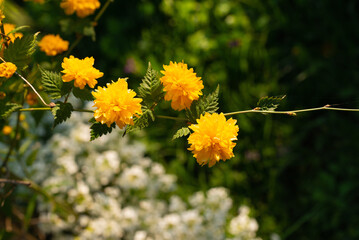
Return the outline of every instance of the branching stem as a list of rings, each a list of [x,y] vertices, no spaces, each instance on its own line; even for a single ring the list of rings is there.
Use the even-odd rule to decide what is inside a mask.
[[[359,109],[341,108],[332,107],[329,104],[322,107],[312,108],[296,110],[286,111],[276,111],[260,110],[254,109],[241,111],[226,113],[223,115],[228,116],[240,114],[249,113],[258,113],[277,114],[295,115],[298,113],[314,111],[323,110],[342,111],[348,111],[355,112],[359,112]]]
[[[31,87],[31,88],[41,101],[45,106],[53,107],[56,105],[53,103],[47,104],[41,96],[32,85],[32,84],[20,74],[17,72],[14,73],[21,78],[27,85]],[[5,63],[6,61],[1,57],[0,56],[0,60],[4,62]]]

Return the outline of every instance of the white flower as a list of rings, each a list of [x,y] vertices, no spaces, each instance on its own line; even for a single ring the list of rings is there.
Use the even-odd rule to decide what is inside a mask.
[[[127,207],[123,209],[122,208],[121,217],[122,218],[121,225],[126,229],[132,229],[136,227],[139,224],[138,215],[137,211],[132,207]]]
[[[57,163],[61,166],[66,170],[68,174],[73,174],[77,172],[78,172],[78,166],[73,155],[71,155],[67,154],[57,159]]]
[[[205,200],[205,196],[203,192],[196,192],[196,193],[191,196],[190,196],[189,200],[190,204],[194,207],[202,206],[204,204]]]
[[[233,218],[230,222],[228,230],[231,234],[237,237],[250,238],[254,238],[258,229],[258,225],[256,220],[248,216],[249,212],[249,208],[245,206],[240,208],[239,209],[239,215]]]
[[[176,196],[171,196],[170,198],[169,211],[172,212],[180,212],[185,210],[186,209],[186,205],[185,204],[180,197]]]
[[[165,169],[164,168],[161,164],[157,163],[153,163],[151,169],[150,173],[155,176],[160,176],[164,174],[165,173]]]
[[[90,139],[91,135],[87,125],[80,123],[78,123],[75,128],[72,128],[72,130],[70,134],[70,137],[74,140],[80,143],[87,143]]]
[[[146,172],[139,166],[138,165],[134,165],[134,166],[125,169],[121,175],[120,178],[119,182],[120,186],[126,189],[132,189],[130,188],[137,189],[144,189],[148,182],[148,176]]]

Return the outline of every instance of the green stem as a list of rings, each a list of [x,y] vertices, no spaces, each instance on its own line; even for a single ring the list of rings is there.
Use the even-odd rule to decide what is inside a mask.
[[[107,0],[107,1],[103,6],[95,17],[93,21],[94,26],[96,26],[97,23],[103,14],[110,4],[110,3],[114,1],[115,0]],[[67,57],[72,51],[81,41],[83,39],[84,35],[80,35],[76,40],[70,47],[66,53],[65,52],[64,57]]]
[[[94,19],[94,23],[96,24],[103,14],[110,4],[112,2],[114,2],[114,0],[107,0],[107,1],[103,6],[95,17]]]
[[[165,119],[167,119],[179,121],[187,121],[187,119],[183,118],[174,117],[159,115],[155,116],[158,118]]]

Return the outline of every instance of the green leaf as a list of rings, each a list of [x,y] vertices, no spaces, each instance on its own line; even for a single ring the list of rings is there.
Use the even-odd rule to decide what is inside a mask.
[[[190,129],[187,127],[183,127],[177,131],[174,135],[172,139],[173,140],[181,137],[186,136],[189,134],[190,134]]]
[[[13,112],[21,108],[23,107],[19,104],[15,103],[8,103],[0,102],[0,118],[6,118]]]
[[[212,93],[199,99],[199,100],[192,102],[190,109],[186,109],[186,115],[190,122],[195,123],[196,119],[200,118],[200,116],[206,112],[211,113],[215,113],[218,109],[218,101],[219,89],[219,85],[218,85],[215,91]]]
[[[18,69],[22,70],[26,68],[29,63],[30,63],[32,54],[35,52],[37,46],[37,42],[36,38],[38,33],[37,33],[33,35],[26,35],[21,38],[17,38],[13,41],[15,42],[10,42],[8,47],[4,51],[4,58],[6,61],[14,63],[17,67]]]
[[[105,135],[112,132],[112,129],[116,127],[116,124],[114,123],[109,127],[105,124],[100,124],[102,123],[98,122],[93,118],[88,122],[92,123],[91,128],[90,126],[91,132],[91,136],[90,140],[92,141],[99,137],[103,135]]]
[[[59,102],[55,105],[57,106],[52,109],[53,113],[55,113],[54,127],[63,122],[70,117],[73,110],[73,106],[69,103],[65,103]]]
[[[38,67],[41,73],[42,78],[41,81],[45,91],[51,98],[56,99],[60,98],[65,94],[63,90],[63,83],[62,78],[60,73],[53,72],[51,71],[45,70],[39,66]]]
[[[36,149],[32,151],[27,157],[25,162],[26,164],[26,166],[31,166],[33,164],[37,157],[37,155],[39,151],[39,149]]]
[[[280,103],[286,96],[287,95],[282,95],[284,96],[278,96],[268,97],[268,96],[260,98],[260,99],[257,104],[256,110],[273,111],[278,107]]]
[[[81,100],[90,101],[94,100],[94,98],[91,92],[92,91],[86,88],[82,89],[80,89],[75,87],[74,89],[73,87],[73,93],[75,97],[81,99]]]
[[[143,104],[147,106],[149,108],[151,108],[162,99],[164,95],[163,88],[163,87],[159,79],[157,71],[153,70],[151,66],[151,62],[150,64],[149,62],[148,67],[146,74],[142,80],[142,81],[139,88],[138,89],[138,96],[142,98],[143,100]]]
[[[86,36],[92,37],[91,38],[94,43],[96,40],[96,34],[94,26],[91,24],[87,25],[89,26],[84,26],[83,30],[83,34]]]
[[[130,132],[134,130],[139,130],[145,128],[149,126],[150,120],[153,121],[155,120],[155,117],[152,110],[148,109],[146,106],[142,106],[142,114],[138,117],[135,116],[133,120],[134,121],[134,125],[128,125],[125,133]]]

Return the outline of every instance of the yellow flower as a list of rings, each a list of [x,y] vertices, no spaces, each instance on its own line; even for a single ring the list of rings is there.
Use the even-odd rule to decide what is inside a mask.
[[[72,13],[76,12],[77,16],[81,18],[83,18],[94,13],[96,9],[100,8],[100,2],[97,0],[62,0],[60,7],[64,9],[66,14],[69,15],[74,14]]]
[[[233,149],[236,144],[231,141],[237,140],[238,131],[239,129],[237,125],[236,126],[236,121],[231,118],[227,121],[223,113],[219,114],[215,113],[211,114],[206,112],[205,115],[200,117],[201,118],[197,120],[197,124],[193,124],[188,127],[194,131],[189,137],[188,141],[191,146],[187,149],[193,153],[199,164],[203,166],[208,163],[209,167],[211,167],[221,160],[226,160],[231,158],[234,156]]]
[[[3,23],[4,28],[4,32],[6,36],[9,32],[10,32],[15,29],[16,26],[14,24],[6,23],[4,25]],[[21,33],[13,33],[8,36],[13,43],[16,38],[22,38],[23,34]],[[1,43],[3,43],[3,40],[1,40]]]
[[[12,130],[12,127],[7,125],[3,127],[2,132],[4,135],[8,135],[11,134]]]
[[[0,66],[0,77],[10,78],[14,74],[17,69],[16,65],[12,64],[14,63],[8,62],[4,62],[6,63],[1,63]]]
[[[69,44],[69,42],[64,40],[58,35],[48,34],[49,35],[45,35],[38,44],[40,48],[40,50],[46,53],[46,55],[50,56],[54,56],[59,54],[63,52],[68,50]]]
[[[72,56],[68,57],[70,58],[64,58],[62,65],[64,76],[63,74],[62,78],[64,82],[69,82],[75,79],[74,86],[80,88],[80,90],[84,88],[86,84],[93,88],[98,83],[96,79],[102,77],[104,74],[97,69],[93,67],[94,61],[94,57],[87,57],[81,60]]]
[[[142,98],[135,98],[136,94],[133,90],[128,89],[128,85],[125,78],[119,78],[117,82],[108,83],[106,88],[98,87],[98,89],[91,93],[95,97],[94,103],[94,107],[98,107],[97,108],[94,113],[94,118],[99,122],[108,126],[115,122],[119,128],[123,128],[127,124],[134,125],[133,119],[133,115],[142,114],[140,101],[142,103]]]
[[[181,110],[186,108],[190,108],[192,101],[197,100],[202,93],[201,91],[204,87],[200,77],[197,77],[192,68],[188,69],[187,64],[183,63],[173,63],[171,60],[170,65],[164,65],[164,71],[160,72],[165,75],[159,79],[164,86],[165,96],[165,101],[171,101],[171,107],[176,110]]]

